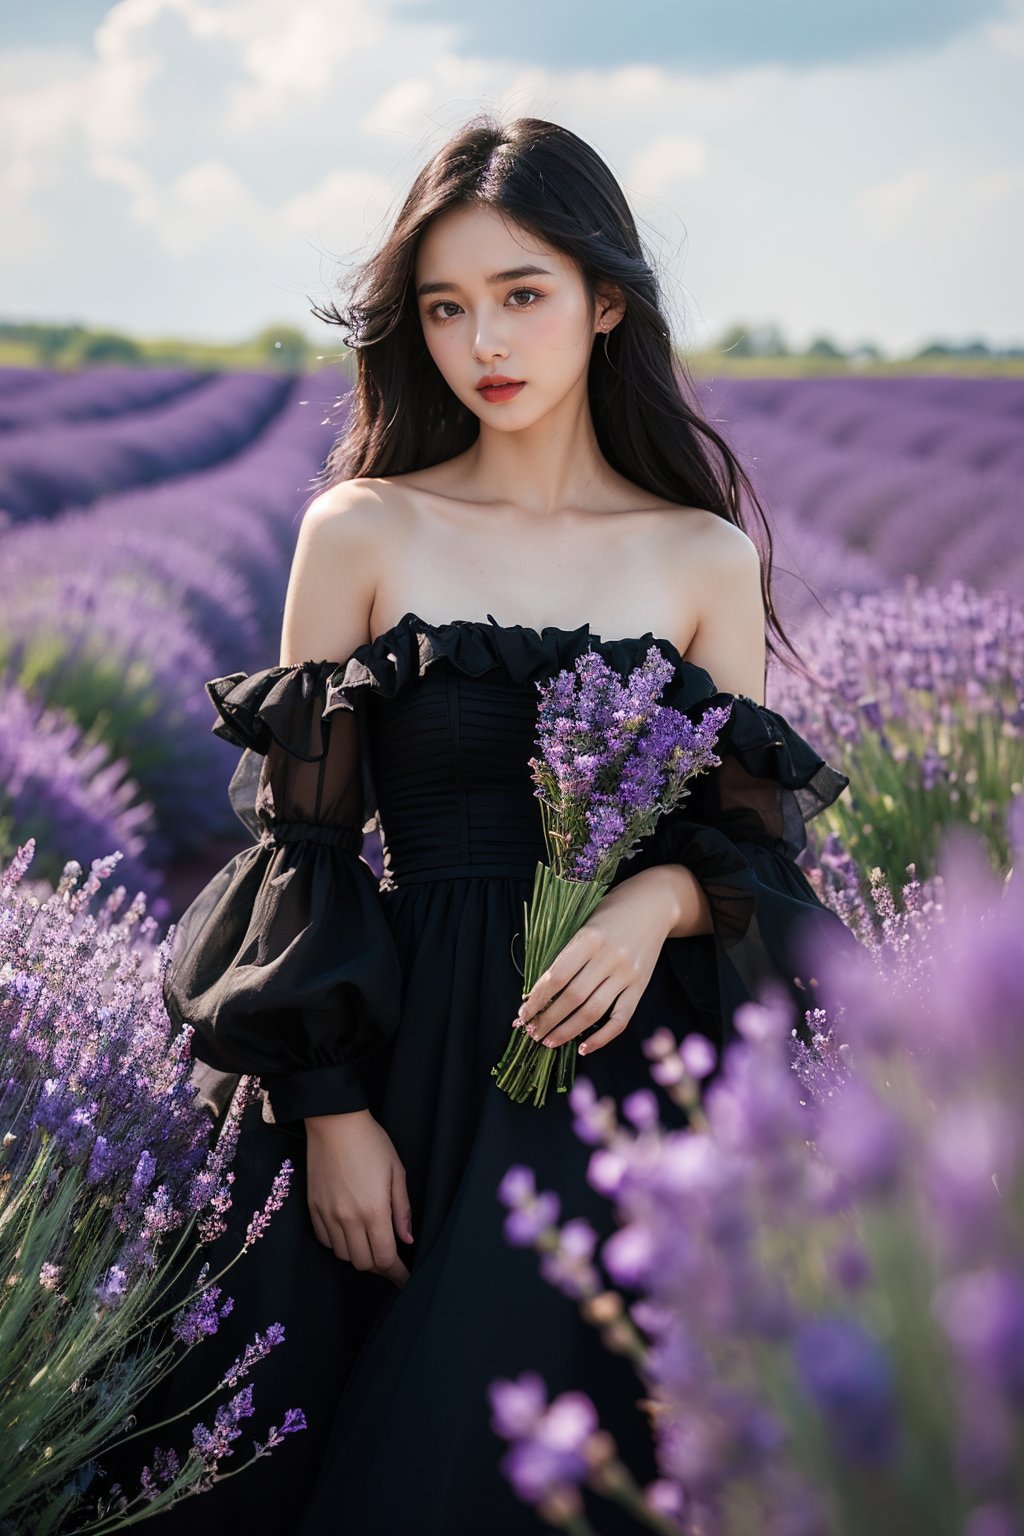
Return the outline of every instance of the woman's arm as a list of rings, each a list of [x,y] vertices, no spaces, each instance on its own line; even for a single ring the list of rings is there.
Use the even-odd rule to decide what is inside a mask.
[[[308,660],[347,659],[357,647],[370,642],[370,617],[376,587],[374,562],[380,542],[379,497],[361,481],[343,482],[319,494],[306,509],[295,544],[283,614],[280,665],[291,666]]]
[[[644,881],[659,889],[655,901],[655,911],[668,914],[667,920],[670,925],[664,934],[664,938],[681,938],[713,933],[711,910],[706,894],[694,875],[686,866],[678,863],[665,863],[640,872],[629,879]]]
[[[760,704],[764,703],[766,650],[764,601],[761,589],[761,560],[757,547],[743,530],[716,517],[715,526],[699,544],[700,580],[687,583],[687,592],[700,592],[700,606],[694,638],[684,659],[707,670],[719,691],[745,696]],[[692,550],[684,556],[692,561]]]
[[[286,597],[282,629],[281,664],[288,666],[310,659],[345,658],[370,639],[370,617],[375,590],[374,559],[380,544],[379,497],[360,481],[348,481],[324,491],[307,508],[296,543]],[[408,1280],[408,1269],[397,1253],[396,1234],[408,1243],[412,1241],[411,1214],[404,1168],[389,1136],[368,1110],[307,1115],[307,1203],[317,1240],[357,1268],[380,1272],[401,1288]]]
[[[695,587],[704,595],[696,633],[685,659],[707,670],[721,691],[744,695],[763,705],[766,650],[764,601],[760,583],[762,562],[756,546],[744,531],[719,519],[714,539],[708,540],[702,563],[702,579]],[[646,872],[662,879],[670,912],[675,915],[665,937],[677,938],[714,933],[710,904],[701,884],[685,865],[669,862]]]
[[[707,670],[720,690],[744,695],[763,704],[765,659],[764,608],[760,584],[761,559],[755,545],[742,530],[717,518],[701,548],[701,579],[687,588],[704,594],[696,632],[685,659]],[[625,878],[653,884],[655,911],[666,920],[665,938],[681,938],[714,933],[712,914],[706,893],[690,869],[680,863],[665,863]]]

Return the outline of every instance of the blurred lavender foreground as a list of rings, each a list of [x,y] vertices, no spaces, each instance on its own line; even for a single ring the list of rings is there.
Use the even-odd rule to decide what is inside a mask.
[[[661,1477],[637,1489],[585,1396],[569,1392],[548,1404],[541,1371],[491,1385],[492,1427],[511,1444],[502,1464],[516,1491],[554,1524],[581,1536],[592,1530],[580,1498],[584,1484],[634,1510],[640,1528],[707,1536],[1006,1536],[1024,1529],[1024,891],[1018,872],[998,878],[976,833],[957,826],[943,840],[938,877],[904,885],[902,911],[876,880],[882,939],[841,964],[808,954],[804,963],[842,1003],[840,1019],[810,1012],[813,1047],[798,1041],[788,1003],[770,993],[736,1011],[740,1039],[727,1048],[722,1071],[701,1102],[697,1086],[713,1064],[704,1036],[648,1040],[652,1077],[691,1110],[686,1131],[662,1131],[654,1091],[640,1090],[617,1108],[578,1079],[571,1098],[577,1133],[595,1148],[587,1178],[614,1202],[619,1228],[599,1254],[612,1289],[595,1264],[593,1231],[577,1220],[558,1227],[558,1200],[535,1189],[528,1166],[512,1167],[501,1186],[509,1241],[538,1248],[543,1275],[578,1301],[610,1347],[632,1355],[646,1391]],[[1009,809],[1009,841],[1018,862],[1024,847],[1024,807],[1018,797]]]
[[[72,1530],[97,1536],[133,1523],[235,1471],[222,1469],[254,1408],[247,1374],[284,1336],[278,1324],[256,1337],[218,1385],[226,1399],[213,1408],[213,1424],[195,1423],[187,1456],[168,1448],[182,1436],[169,1426],[161,1448],[137,1443],[136,1486],[106,1491],[106,1508],[90,1508],[89,1488],[108,1448],[119,1449],[122,1466],[135,1406],[180,1357],[215,1331],[233,1304],[220,1287],[204,1265],[192,1291],[180,1283],[198,1248],[222,1234],[231,1200],[230,1164],[249,1087],[233,1101],[213,1146],[210,1115],[195,1097],[186,1031],[172,1038],[159,987],[166,950],[140,896],[125,906],[126,889],[118,885],[95,914],[90,905],[118,858],[98,863],[79,887],[80,865],[69,864],[56,890],[25,883],[34,850],[30,841],[0,874],[0,1278],[0,1531],[5,1536],[42,1536]],[[287,1194],[291,1169],[286,1161],[261,1212],[254,1211],[239,1258],[259,1237]],[[289,1410],[239,1470],[305,1425],[298,1408]]]

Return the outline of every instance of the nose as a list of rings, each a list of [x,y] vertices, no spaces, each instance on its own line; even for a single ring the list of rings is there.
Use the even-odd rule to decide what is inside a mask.
[[[474,359],[481,364],[485,364],[495,359],[508,357],[508,345],[498,335],[494,334],[488,323],[481,321],[477,327],[473,350]]]

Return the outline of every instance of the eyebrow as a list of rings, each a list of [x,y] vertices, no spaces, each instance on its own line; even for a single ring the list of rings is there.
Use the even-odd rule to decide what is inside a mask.
[[[523,277],[535,275],[555,275],[548,270],[535,265],[525,265],[489,275],[485,280],[490,285],[516,280]],[[422,284],[416,289],[417,297],[439,292],[457,290],[459,284],[442,281]]]

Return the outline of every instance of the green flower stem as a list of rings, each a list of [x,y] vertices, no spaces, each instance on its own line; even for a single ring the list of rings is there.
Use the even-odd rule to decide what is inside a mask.
[[[523,998],[527,996],[540,977],[589,918],[609,888],[608,878],[585,881],[565,879],[554,872],[550,865],[537,862],[531,905],[524,913],[526,931]],[[501,1060],[492,1070],[498,1086],[517,1102],[523,1102],[532,1095],[535,1107],[543,1105],[553,1071],[557,1093],[568,1092],[576,1078],[577,1042],[573,1039],[554,1049],[532,1039],[521,1027],[514,1027]]]

